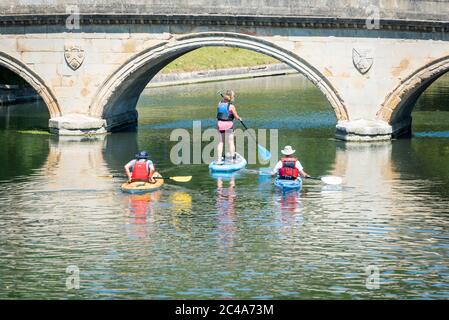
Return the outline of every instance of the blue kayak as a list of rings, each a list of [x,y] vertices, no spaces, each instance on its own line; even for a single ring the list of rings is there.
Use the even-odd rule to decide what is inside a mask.
[[[225,161],[221,163],[217,163],[216,161],[211,162],[209,166],[210,171],[213,172],[232,172],[240,170],[246,167],[247,163],[247,162],[240,154],[236,153],[236,159],[234,160],[226,158]]]
[[[285,180],[276,178],[274,183],[276,187],[280,189],[284,192],[290,191],[293,190],[300,190],[302,186],[302,179],[300,178],[295,179],[297,180]]]

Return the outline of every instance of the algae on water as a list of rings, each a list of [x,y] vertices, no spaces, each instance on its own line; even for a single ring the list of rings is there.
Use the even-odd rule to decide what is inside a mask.
[[[49,135],[51,134],[47,131],[37,130],[19,130],[16,132],[23,134],[41,135]]]

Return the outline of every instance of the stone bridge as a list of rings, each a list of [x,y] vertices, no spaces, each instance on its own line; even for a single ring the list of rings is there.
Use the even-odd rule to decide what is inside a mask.
[[[242,0],[163,0],[135,0],[131,4],[118,0],[86,0],[82,1],[58,0],[2,0],[0,7],[0,66],[11,70],[21,76],[39,93],[50,112],[49,128],[57,134],[89,134],[120,130],[137,124],[136,105],[140,94],[151,79],[168,63],[188,52],[206,46],[229,46],[249,49],[269,55],[287,64],[308,78],[327,98],[337,117],[336,137],[345,140],[383,140],[410,133],[412,110],[420,94],[434,81],[449,69],[449,0],[420,1],[406,0],[382,1],[274,0],[270,1]]]

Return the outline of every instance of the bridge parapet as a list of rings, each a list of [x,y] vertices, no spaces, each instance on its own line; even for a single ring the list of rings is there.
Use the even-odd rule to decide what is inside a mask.
[[[366,29],[367,23],[367,18],[360,17],[304,16],[260,15],[245,15],[239,14],[235,15],[213,14],[180,14],[176,15],[170,14],[104,14],[80,12],[77,18],[80,29],[95,25],[101,26],[122,25],[165,25],[172,26],[179,25],[202,26],[236,26],[252,28],[257,27],[296,28],[338,30],[336,29],[361,30]],[[393,31],[406,32],[443,33],[449,31],[449,21],[441,20],[422,20],[382,18],[378,28],[371,30],[371,36],[376,36],[379,31],[387,31],[392,36],[398,36],[390,33]],[[57,14],[15,15],[0,15],[0,26],[42,26],[46,25],[51,26],[65,25],[69,16],[66,12]]]
[[[311,1],[307,0],[273,0],[269,1],[249,0],[216,1],[212,0],[136,0],[131,3],[124,4],[122,0],[85,0],[81,2],[69,0],[35,0],[31,1],[25,0],[3,0],[0,4],[0,15],[16,16],[21,15],[51,15],[66,14],[68,9],[76,5],[82,14],[99,14],[132,15],[138,14],[153,15],[185,15],[189,16],[200,15],[247,16],[280,16],[284,17],[301,16],[306,17],[355,18],[365,19],[373,10],[377,10],[381,19],[394,20],[447,21],[449,14],[448,0],[426,0],[422,1],[408,0],[384,1],[380,2],[367,0],[363,1],[343,0],[334,1],[322,0]]]

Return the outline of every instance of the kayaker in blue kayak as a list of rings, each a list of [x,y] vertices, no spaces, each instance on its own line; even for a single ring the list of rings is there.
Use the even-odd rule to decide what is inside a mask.
[[[129,183],[137,181],[143,181],[153,183],[157,182],[153,177],[154,172],[155,174],[155,169],[154,165],[152,161],[148,159],[149,155],[146,151],[142,151],[135,155],[136,159],[130,161],[124,166],[126,174],[128,178]]]
[[[224,142],[227,137],[229,145],[229,151],[232,159],[236,159],[234,136],[234,119],[241,120],[243,119],[238,115],[236,108],[232,103],[233,103],[235,97],[235,93],[231,90],[227,90],[225,94],[221,96],[224,98],[219,102],[217,109],[217,129],[220,133],[220,139],[217,148],[217,164],[222,164],[224,159],[222,155],[223,154]]]
[[[305,172],[303,167],[300,162],[297,158],[292,155],[296,152],[294,151],[291,146],[287,145],[281,152],[284,156],[275,166],[272,172],[272,175],[277,175],[278,179],[287,180],[295,180],[301,176],[307,178],[311,176]]]

